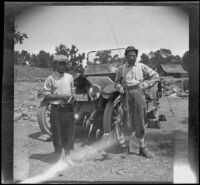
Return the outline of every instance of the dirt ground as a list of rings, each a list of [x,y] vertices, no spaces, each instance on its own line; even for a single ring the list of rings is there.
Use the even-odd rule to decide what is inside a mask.
[[[74,160],[72,165],[71,164],[60,172],[51,176],[45,180],[58,181],[135,181],[162,182],[173,182],[173,171],[175,163],[187,163],[187,159],[188,153],[187,149],[188,143],[188,98],[173,97],[169,97],[173,111],[175,115],[174,118],[170,110],[169,104],[166,97],[160,99],[160,114],[164,114],[167,120],[161,122],[161,128],[159,129],[148,128],[146,136],[146,144],[150,152],[154,155],[154,159],[146,159],[138,155],[139,146],[134,136],[131,139],[131,154],[126,159],[122,159],[119,153],[110,153],[106,158],[100,150],[95,152],[91,155],[86,155],[78,160]],[[45,136],[41,132],[37,120],[37,109],[40,103],[40,99],[37,98],[37,90],[41,89],[43,83],[39,82],[15,82],[14,87],[14,147],[14,179],[21,181],[43,174],[55,164],[55,157],[53,153],[53,146],[52,142],[46,141]],[[88,144],[81,128],[76,127],[76,132],[75,149],[71,154],[81,154],[82,152],[91,150],[90,144]]]

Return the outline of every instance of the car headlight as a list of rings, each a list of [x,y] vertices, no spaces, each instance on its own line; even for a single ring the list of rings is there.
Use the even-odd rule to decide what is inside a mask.
[[[101,88],[100,87],[96,85],[92,85],[89,89],[88,91],[89,97],[92,99],[90,100],[95,100],[99,98],[101,94]]]
[[[74,115],[74,119],[77,120],[79,120],[80,116],[78,113],[75,113]]]

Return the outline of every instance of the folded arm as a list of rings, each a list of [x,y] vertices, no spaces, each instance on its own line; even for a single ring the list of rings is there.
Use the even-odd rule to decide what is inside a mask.
[[[141,83],[141,87],[145,89],[145,88],[149,88],[154,86],[159,80],[159,76],[157,72],[153,70],[149,67],[145,65],[142,65],[142,70],[146,79],[143,79],[145,80]]]

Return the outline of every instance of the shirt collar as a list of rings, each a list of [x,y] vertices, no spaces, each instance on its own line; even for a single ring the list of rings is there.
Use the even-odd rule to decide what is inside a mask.
[[[130,66],[127,61],[125,64],[126,67],[130,67]],[[137,60],[133,66],[136,66],[138,62]]]
[[[58,77],[63,77],[64,75],[64,73],[62,74],[56,71],[53,73]]]
[[[126,67],[130,67],[130,66],[127,62],[125,65]],[[134,65],[130,65],[133,66],[131,67],[136,66],[136,63]]]

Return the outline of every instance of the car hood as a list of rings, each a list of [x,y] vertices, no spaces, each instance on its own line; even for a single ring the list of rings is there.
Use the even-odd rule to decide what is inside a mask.
[[[108,76],[89,76],[85,77],[93,86],[94,84],[97,85],[102,88],[102,89],[108,85],[114,84],[114,81]]]

